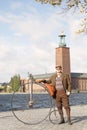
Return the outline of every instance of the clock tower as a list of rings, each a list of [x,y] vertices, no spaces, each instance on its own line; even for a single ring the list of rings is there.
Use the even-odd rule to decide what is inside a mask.
[[[61,65],[64,73],[66,73],[70,74],[70,48],[68,47],[67,46],[65,42],[65,37],[67,36],[63,34],[65,33],[61,33],[59,36],[60,38],[59,47],[56,48],[56,65]]]

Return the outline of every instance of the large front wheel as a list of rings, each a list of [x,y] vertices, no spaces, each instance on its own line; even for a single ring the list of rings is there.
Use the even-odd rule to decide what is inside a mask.
[[[34,125],[40,123],[46,119],[49,115],[49,114],[51,107],[52,103],[51,102],[51,98],[45,86],[39,83],[33,83],[33,91],[32,100],[33,98],[32,102],[30,100],[31,96],[30,91],[24,93],[20,92],[22,93],[15,92],[13,93],[11,102],[12,112],[16,118],[20,121],[25,124]],[[30,84],[26,84],[24,85],[29,85],[30,87]],[[30,101],[32,104],[33,105],[30,105]]]

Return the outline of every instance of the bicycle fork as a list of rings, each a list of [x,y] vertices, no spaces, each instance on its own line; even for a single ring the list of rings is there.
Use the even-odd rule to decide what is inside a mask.
[[[33,79],[32,75],[30,75],[29,84],[29,91],[30,95],[29,106],[30,107],[32,108],[33,106]]]

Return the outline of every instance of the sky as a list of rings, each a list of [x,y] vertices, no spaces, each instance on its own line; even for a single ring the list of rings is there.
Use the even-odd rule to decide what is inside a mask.
[[[57,6],[53,6],[49,4],[42,4],[33,0],[0,0],[0,83],[5,82],[9,82],[11,78],[12,77],[17,74],[20,74],[21,78],[26,78],[28,77],[28,73],[30,73],[34,75],[39,74],[51,73],[55,71],[55,48],[59,47],[59,43],[60,39],[59,36],[63,30],[66,36],[65,40],[66,44],[70,49],[70,56],[71,72],[76,72],[87,73],[87,34],[77,34],[76,31],[78,30],[79,26],[84,14],[80,14],[78,10],[75,11],[71,10],[65,13],[61,13],[61,8]]]

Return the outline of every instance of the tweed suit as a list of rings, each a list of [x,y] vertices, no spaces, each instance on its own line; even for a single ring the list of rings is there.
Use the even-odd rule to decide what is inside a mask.
[[[62,121],[63,117],[64,119],[63,114],[63,109],[62,111],[64,105],[64,109],[65,108],[68,120],[70,120],[70,111],[69,100],[69,96],[66,95],[66,91],[71,92],[71,84],[70,79],[68,74],[61,73],[61,79],[63,87],[63,89],[61,90],[57,90],[56,93],[56,101],[57,107]],[[49,78],[51,79],[47,80],[47,84],[48,83],[52,84],[55,88],[56,90],[56,81],[57,73],[55,73]]]
[[[63,85],[65,92],[67,89],[70,93],[71,91],[71,84],[70,79],[68,74],[61,73],[63,74],[61,76]],[[55,73],[49,78],[50,79],[45,81],[55,87],[56,83],[56,81],[57,73]]]

